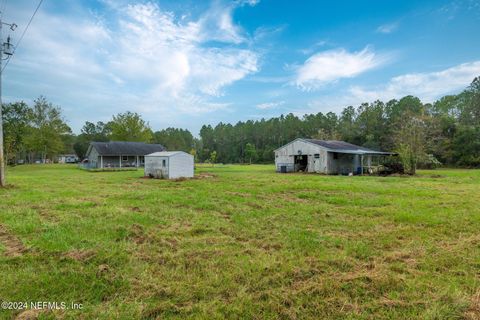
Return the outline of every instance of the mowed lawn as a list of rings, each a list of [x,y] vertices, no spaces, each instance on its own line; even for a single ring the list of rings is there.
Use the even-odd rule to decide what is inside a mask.
[[[38,165],[8,168],[8,181],[12,186],[0,191],[0,301],[51,301],[83,304],[82,311],[62,310],[40,313],[40,319],[301,319],[478,319],[480,315],[480,170],[449,170],[421,171],[417,177],[354,177],[301,174],[276,174],[272,165],[200,167],[196,169],[197,179],[178,181],[141,179],[142,171],[116,172],[86,172],[69,165]],[[14,318],[20,311],[0,311],[0,318]]]

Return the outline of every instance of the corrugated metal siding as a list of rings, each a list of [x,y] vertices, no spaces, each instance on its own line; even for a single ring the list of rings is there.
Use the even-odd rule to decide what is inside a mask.
[[[327,173],[327,153],[325,149],[320,146],[305,142],[301,140],[297,140],[280,148],[275,151],[275,162],[278,173],[282,165],[285,165],[293,170],[293,166],[295,162],[295,156],[300,154],[308,156],[308,163],[307,168],[308,172]],[[319,154],[319,158],[315,158],[315,154]]]

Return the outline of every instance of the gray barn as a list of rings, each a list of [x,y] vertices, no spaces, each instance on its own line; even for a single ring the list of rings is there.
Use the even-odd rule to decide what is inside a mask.
[[[369,171],[372,166],[379,163],[379,158],[382,157],[394,155],[394,153],[377,151],[355,145],[342,141],[307,139],[299,138],[275,150],[275,162],[277,172],[313,172],[327,174],[362,174]]]
[[[117,141],[113,142],[91,142],[87,151],[86,156],[88,160],[88,168],[107,168],[142,167],[144,166],[144,156],[154,152],[164,151],[165,147],[159,144],[151,144],[136,142],[122,142]]]
[[[194,157],[191,155],[182,151],[165,151],[163,152],[156,152],[145,156],[145,176],[150,176],[158,178],[174,179],[179,178],[190,178],[194,176]]]

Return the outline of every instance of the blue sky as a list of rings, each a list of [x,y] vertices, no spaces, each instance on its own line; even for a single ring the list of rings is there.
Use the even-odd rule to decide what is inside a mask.
[[[197,135],[201,125],[272,117],[291,112],[300,116],[306,113],[341,111],[343,107],[381,99],[386,100],[411,94],[419,97],[425,102],[432,102],[443,95],[459,92],[480,74],[480,42],[477,37],[480,26],[480,0],[448,1],[287,1],[274,0],[202,1],[135,1],[113,0],[63,1],[45,0],[3,76],[3,98],[7,101],[23,100],[30,103],[41,94],[62,108],[69,124],[77,134],[85,121],[108,121],[114,113],[129,111],[139,112],[155,130],[171,127],[187,128]],[[0,0],[4,21],[19,24],[15,33],[4,29],[3,36],[10,34],[16,42],[36,6],[37,0]]]

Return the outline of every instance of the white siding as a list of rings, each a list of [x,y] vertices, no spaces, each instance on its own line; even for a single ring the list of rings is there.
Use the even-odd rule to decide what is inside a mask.
[[[327,173],[327,151],[323,147],[319,146],[299,140],[294,140],[294,141],[280,148],[275,151],[275,162],[277,170],[279,172],[282,165],[287,165],[289,170],[287,171],[293,171],[293,167],[295,162],[295,155],[304,155],[308,156],[308,163],[307,170],[308,172]],[[319,154],[319,158],[315,158],[315,154]]]
[[[99,155],[96,149],[92,147],[91,146],[90,152],[87,156],[89,163],[90,166],[94,168],[99,168],[100,166],[100,162]]]
[[[151,176],[149,175],[159,178],[169,178],[169,172],[168,168],[169,162],[169,157],[150,156],[146,155],[145,158],[145,169],[144,167],[145,176]]]
[[[178,153],[174,155],[170,158],[169,167],[169,178],[172,179],[179,178],[183,177],[190,178],[194,176],[194,158],[191,154],[183,153]]]
[[[189,178],[194,176],[194,160],[193,156],[184,152],[168,152],[168,155],[157,155],[153,154],[145,156],[145,176],[152,176],[160,178],[174,179],[184,177]]]

